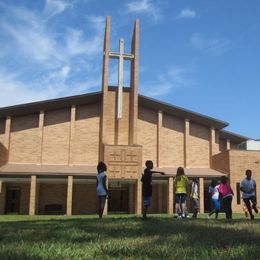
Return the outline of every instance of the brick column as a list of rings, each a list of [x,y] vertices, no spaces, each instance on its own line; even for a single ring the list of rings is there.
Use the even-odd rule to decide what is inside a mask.
[[[189,119],[185,119],[184,136],[184,167],[187,167],[188,165],[188,151],[189,141],[190,125]]]
[[[162,121],[163,115],[161,110],[159,110],[158,113],[157,131],[157,167],[160,167],[160,143],[162,132]]]
[[[72,214],[73,204],[72,206],[73,196],[73,176],[68,176],[67,191],[67,205],[66,214],[69,216],[73,215]]]
[[[0,214],[4,214],[5,212],[5,204],[6,188],[6,183],[4,183],[0,181]]]
[[[109,62],[110,42],[110,28],[111,18],[108,16],[106,20],[106,24],[105,31],[104,40],[103,57],[103,61],[102,82],[102,99],[100,123],[100,127],[99,154],[99,160],[103,160],[103,144],[107,144],[107,133],[106,129],[107,123],[107,113],[111,113],[108,100],[108,87],[109,67]]]
[[[173,196],[174,198],[173,193],[173,177],[169,177],[168,180],[167,195],[167,213],[169,214],[173,214],[173,198],[174,200]]]
[[[29,209],[29,215],[35,215],[36,213],[37,194],[37,178],[34,174],[33,176],[31,176],[30,194]]]
[[[142,184],[140,180],[137,180],[136,183],[135,201],[135,214],[139,214],[138,215],[142,214]]]
[[[75,135],[75,128],[76,112],[76,107],[74,104],[71,108],[71,116],[70,129],[69,146],[69,152],[68,163],[69,165],[73,164],[72,155],[72,151],[73,143]]]
[[[131,72],[130,87],[131,85],[130,94],[130,111],[129,130],[129,145],[137,144],[137,130],[138,108],[138,82],[139,74],[138,76],[139,70],[139,30],[140,32],[139,25],[139,21],[138,18],[135,22],[134,30],[132,40],[131,51],[133,55],[134,53],[134,58],[131,62]]]
[[[43,143],[44,127],[44,112],[45,111],[41,110],[39,116],[39,128],[40,144],[40,149],[39,164],[42,164],[42,159],[43,147]]]
[[[163,199],[163,193],[162,184],[159,183],[157,186],[158,190],[158,213],[162,213],[163,207],[162,203]]]
[[[228,139],[226,139],[226,150],[230,150],[230,140]]]
[[[199,178],[199,190],[200,206],[200,213],[204,213],[204,178]]]

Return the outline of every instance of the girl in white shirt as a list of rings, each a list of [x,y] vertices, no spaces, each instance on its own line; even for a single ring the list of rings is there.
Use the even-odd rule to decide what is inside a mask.
[[[209,192],[211,195],[211,199],[213,206],[213,210],[208,214],[208,218],[213,214],[215,213],[215,217],[216,219],[218,218],[218,214],[220,210],[220,206],[219,193],[219,189],[218,191],[219,185],[217,185],[217,181],[216,180],[212,180],[211,185],[209,187]]]
[[[102,218],[105,205],[106,199],[108,195],[108,191],[106,185],[106,175],[107,167],[105,163],[103,162],[99,162],[97,166],[97,180],[96,184],[97,188],[97,193],[99,200],[99,206],[98,210],[99,218]]]

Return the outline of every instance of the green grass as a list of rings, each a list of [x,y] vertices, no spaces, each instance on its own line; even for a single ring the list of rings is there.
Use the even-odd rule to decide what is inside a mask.
[[[173,219],[170,215],[152,215],[145,221],[133,215],[118,215],[108,216],[100,220],[95,216],[75,216],[71,217],[61,216],[14,216],[6,215],[0,217],[0,259],[123,259],[207,259],[260,259],[260,220],[259,216],[253,221],[247,220],[241,215],[234,215],[235,219],[231,222],[227,222],[222,215],[220,220],[205,219],[205,215],[200,215],[199,219],[195,220],[188,219],[184,220]]]

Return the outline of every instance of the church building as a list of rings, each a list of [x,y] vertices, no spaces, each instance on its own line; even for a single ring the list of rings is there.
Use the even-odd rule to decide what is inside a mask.
[[[239,188],[246,169],[251,169],[257,184],[257,195],[260,202],[260,151],[239,150],[237,145],[250,139],[224,130],[229,123],[138,94],[139,52],[139,20],[135,20],[131,49],[131,53],[124,53],[124,40],[120,39],[119,53],[110,51],[110,17],[107,16],[104,41],[102,90],[98,92],[0,108],[0,214],[63,214],[72,215],[97,213],[98,201],[96,193],[96,167],[99,161],[103,161],[108,165],[107,179],[111,197],[105,209],[105,214],[118,213],[131,213],[140,214],[142,209],[142,199],[141,178],[146,160],[152,160],[156,170],[164,171],[166,175],[153,175],[153,199],[150,213],[174,213],[174,192],[173,181],[178,167],[183,166],[189,179],[199,178],[200,212],[207,212],[211,209],[208,187],[212,179],[218,179],[223,175],[228,177],[234,191],[233,212],[241,212],[243,205]],[[108,86],[109,59],[118,59],[119,66],[118,75],[118,87]],[[124,60],[130,60],[130,87],[123,87],[123,68]]]

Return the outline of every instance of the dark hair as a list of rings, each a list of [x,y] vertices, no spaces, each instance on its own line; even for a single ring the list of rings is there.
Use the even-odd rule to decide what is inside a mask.
[[[217,184],[217,180],[213,179],[211,182],[210,186],[213,187],[215,187]]]
[[[247,175],[248,174],[252,174],[252,171],[249,169],[247,169],[245,173]]]
[[[221,176],[221,182],[222,184],[226,184],[227,182],[227,177],[225,176]]]
[[[107,167],[105,163],[102,161],[100,161],[97,166],[97,171],[98,173],[102,172],[107,171]]]
[[[147,160],[145,163],[145,166],[148,168],[152,166],[153,166],[153,162],[151,160]]]
[[[179,167],[177,168],[176,177],[183,175],[185,175],[184,168],[183,167]]]

